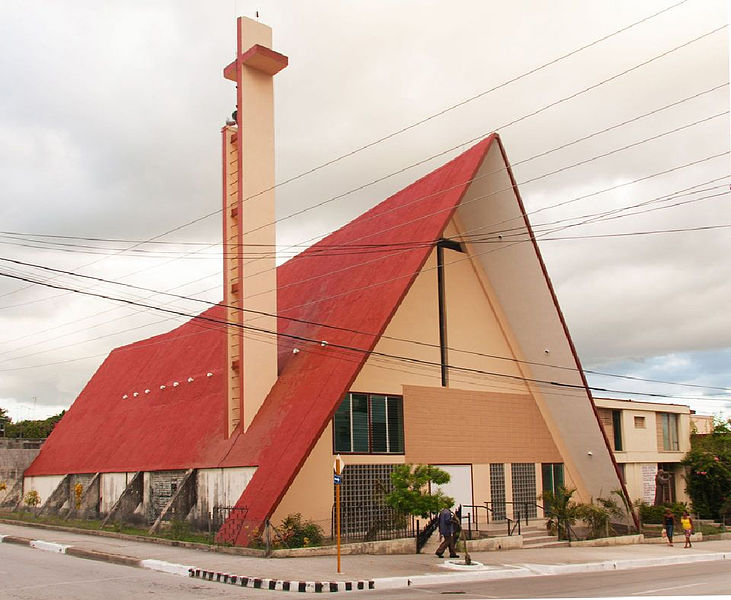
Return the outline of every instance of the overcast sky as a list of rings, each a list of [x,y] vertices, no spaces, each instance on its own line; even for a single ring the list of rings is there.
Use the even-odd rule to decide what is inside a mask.
[[[0,1],[0,258],[27,262],[212,301],[221,300],[220,222],[218,213],[160,238],[180,244],[130,247],[216,211],[220,206],[220,128],[235,106],[234,86],[221,73],[235,55],[235,15],[256,16],[273,28],[274,49],[289,56],[289,67],[276,76],[277,181],[285,180],[474,97],[479,97],[390,139],[277,189],[278,240],[283,261],[287,245],[306,242],[331,231],[463,150],[466,143],[498,130],[504,143],[541,248],[584,368],[589,370],[706,387],[687,387],[589,375],[590,384],[616,390],[615,397],[632,397],[630,392],[663,393],[704,413],[730,412],[731,372],[731,228],[729,178],[729,30],[727,9],[724,0],[466,1],[391,0],[187,2],[79,1]],[[43,417],[67,409],[111,349],[170,329],[184,319],[0,277],[0,403],[14,419]],[[73,278],[0,260],[0,272],[52,282],[197,313],[206,305]],[[293,218],[287,216],[453,148],[451,152]],[[553,61],[669,7],[666,11],[559,61]],[[127,240],[105,243],[79,239],[37,238],[26,234]]]

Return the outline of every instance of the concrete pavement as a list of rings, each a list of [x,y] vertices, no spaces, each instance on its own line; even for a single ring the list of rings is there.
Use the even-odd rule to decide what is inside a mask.
[[[143,541],[126,536],[94,535],[82,531],[39,528],[2,521],[0,525],[0,542],[27,545],[39,550],[59,552],[83,558],[108,561],[230,584],[267,589],[313,592],[324,592],[363,589],[387,589],[462,581],[471,581],[624,569],[713,560],[731,560],[731,539],[697,542],[689,549],[683,549],[682,542],[672,547],[660,544],[639,544],[615,546],[520,549],[470,553],[472,560],[482,564],[477,567],[466,567],[429,554],[391,555],[344,555],[341,559],[341,573],[337,572],[336,556],[312,556],[292,558],[263,558]]]

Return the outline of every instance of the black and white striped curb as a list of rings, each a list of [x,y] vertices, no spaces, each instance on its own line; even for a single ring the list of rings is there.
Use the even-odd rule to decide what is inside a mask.
[[[189,576],[206,580],[244,587],[282,591],[321,593],[345,591],[370,590],[374,589],[376,583],[372,580],[367,580],[335,582],[292,581],[250,577],[219,572],[210,571],[194,568],[189,568]]]
[[[331,582],[291,581],[245,576],[205,570],[193,566],[177,564],[153,559],[143,559],[85,549],[63,544],[9,535],[0,535],[0,543],[8,543],[27,546],[45,551],[142,568],[175,575],[195,578],[251,588],[272,590],[316,593],[365,590],[373,590],[375,585],[373,580]]]

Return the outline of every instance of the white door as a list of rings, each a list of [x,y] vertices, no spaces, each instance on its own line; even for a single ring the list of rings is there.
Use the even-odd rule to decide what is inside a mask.
[[[454,510],[461,505],[466,506],[473,505],[472,482],[472,465],[434,465],[450,474],[450,482],[436,488],[441,489],[446,495],[455,498]],[[468,512],[472,512],[472,508],[466,508],[463,512],[463,517]]]

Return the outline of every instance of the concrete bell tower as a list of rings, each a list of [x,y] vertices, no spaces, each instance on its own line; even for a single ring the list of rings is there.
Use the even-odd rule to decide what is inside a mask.
[[[236,60],[224,68],[224,77],[237,83],[236,124],[225,126],[222,131],[224,284],[224,301],[227,321],[234,324],[227,327],[227,361],[228,401],[226,417],[226,431],[229,436],[239,427],[245,432],[277,378],[277,322],[275,206],[274,193],[274,125],[273,76],[288,65],[288,57],[271,50],[272,31],[268,26],[241,16],[237,20],[237,49]]]

